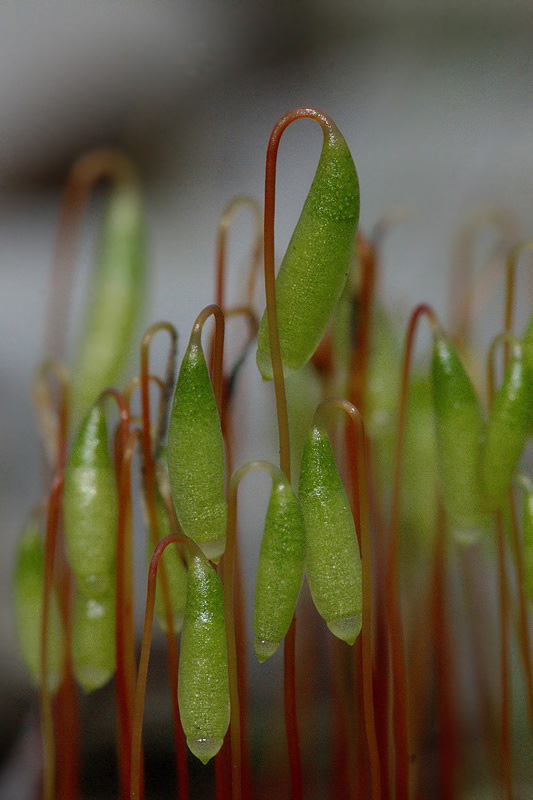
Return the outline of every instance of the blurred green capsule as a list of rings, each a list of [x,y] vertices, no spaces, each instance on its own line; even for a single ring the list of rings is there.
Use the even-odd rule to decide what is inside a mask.
[[[17,635],[24,660],[36,684],[40,684],[42,610],[44,582],[44,552],[39,523],[32,516],[23,530],[19,541],[16,561],[14,587],[14,599]],[[51,692],[55,692],[60,684],[62,669],[62,632],[56,595],[52,589],[49,607],[47,650],[48,685]]]
[[[196,543],[210,560],[218,561],[225,548],[227,509],[225,497],[225,461],[224,446],[219,415],[199,335],[193,331],[179,374],[170,419],[168,437],[168,467],[170,484],[178,518],[184,533]]]
[[[168,582],[173,624],[173,632],[176,636],[182,629],[185,611],[187,582],[187,569],[181,557],[177,547],[167,547],[161,557],[161,562],[164,566]],[[161,495],[157,491],[156,498],[156,506],[158,526],[158,535],[160,541],[172,532],[170,526],[166,509]],[[163,631],[167,632],[166,616],[161,581],[161,569],[159,569],[157,577],[155,607],[157,621]],[[149,565],[154,549],[149,536],[147,544],[147,559]]]
[[[530,404],[533,404],[533,315],[528,326],[522,343],[526,380],[528,388],[530,400]],[[529,434],[533,436],[533,414],[531,414],[529,422]]]
[[[330,123],[329,132],[325,133],[321,155],[314,179],[276,279],[277,310],[282,361],[286,374],[301,368],[310,358],[321,340],[344,287],[353,253],[359,215],[359,187],[357,175],[351,155],[343,136],[334,124]],[[258,336],[257,364],[264,380],[273,379],[267,318],[265,312],[261,321]]]
[[[530,609],[533,609],[533,485],[529,479],[525,479],[524,484],[526,491],[524,499],[523,514],[523,535],[525,582],[525,589],[530,605]]]
[[[272,474],[273,482],[259,557],[256,581],[256,590],[254,620],[255,650],[260,662],[264,661],[275,652],[288,631],[295,609],[303,578],[305,547],[305,530],[300,504],[291,485],[280,470],[275,470]]]
[[[445,507],[457,539],[466,544],[473,542],[490,524],[486,508],[481,471],[481,450],[485,429],[485,424],[478,398],[454,345],[440,330],[434,336],[432,367],[432,391],[435,416],[438,462]]]
[[[127,365],[133,336],[139,320],[145,285],[145,256],[143,208],[138,183],[131,177],[115,184],[111,189],[104,220],[100,254],[89,306],[85,332],[80,346],[72,392],[72,399],[74,419],[78,420],[84,416],[103,390],[119,382]]]
[[[482,472],[487,501],[491,508],[501,508],[506,501],[506,493],[511,485],[513,474],[525,446],[531,422],[533,402],[532,387],[528,379],[528,371],[524,363],[521,349],[519,346],[513,354],[505,373],[503,382],[495,397],[488,422],[482,460]]]
[[[101,404],[95,404],[81,424],[67,463],[63,503],[65,535],[69,561],[77,582],[78,589],[88,597],[97,599],[110,593],[113,585],[110,577],[113,573],[116,554],[116,535],[118,512],[118,499],[114,468],[109,451],[105,413]]]
[[[352,512],[337,467],[328,434],[321,426],[315,425],[309,433],[304,449],[300,476],[299,493],[304,518],[306,534],[305,568],[314,604],[334,635],[352,645],[361,629],[362,609],[361,560]]]
[[[114,591],[106,597],[97,599],[89,598],[77,591],[75,602],[73,622],[73,641],[72,645],[73,667],[75,678],[86,692],[93,691],[105,685],[113,676],[115,672],[115,600]]]
[[[178,697],[181,721],[189,749],[205,764],[220,750],[230,721],[230,707],[227,650],[225,627],[223,589],[217,574],[211,565],[199,556],[192,556],[189,562],[186,609],[180,647]]]

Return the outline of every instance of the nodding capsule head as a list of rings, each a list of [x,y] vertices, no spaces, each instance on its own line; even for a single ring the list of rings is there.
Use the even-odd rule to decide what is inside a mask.
[[[77,581],[78,589],[88,597],[105,597],[110,591],[109,576],[113,571],[116,554],[116,533],[118,513],[118,499],[114,469],[109,451],[105,413],[101,405],[97,403],[84,418],[69,456],[66,469],[63,505],[66,544],[69,561]]]
[[[257,571],[254,619],[255,650],[260,662],[264,661],[275,652],[288,631],[296,606],[303,578],[305,547],[305,529],[299,501],[286,477],[280,471],[280,479],[274,479],[267,512]]]
[[[23,658],[34,681],[39,685],[41,672],[41,640],[44,575],[44,557],[41,527],[36,518],[32,517],[26,524],[20,536],[16,560],[14,586],[14,600],[17,634]],[[56,595],[52,588],[50,599],[48,622],[47,651],[47,664],[48,684],[50,691],[55,692],[60,684],[62,668],[62,632]]]
[[[320,425],[314,425],[307,437],[302,460],[299,488],[299,494],[305,523],[306,539],[305,569],[314,604],[333,634],[350,644],[354,642],[361,629],[362,613],[362,580],[361,560],[353,517],[337,467],[328,434]]]
[[[180,645],[178,697],[181,721],[189,748],[204,764],[220,750],[229,724],[230,710],[228,668],[222,585],[213,567],[203,558],[192,556],[189,560],[189,568],[185,616]]]
[[[505,373],[503,382],[495,397],[489,417],[482,456],[482,477],[488,505],[494,509],[503,507],[517,465],[525,446],[531,425],[533,402],[533,384],[523,358],[522,349],[518,347],[513,355]]]
[[[487,511],[481,475],[481,449],[485,431],[485,422],[477,395],[454,345],[440,330],[435,330],[432,365],[432,391],[436,430],[437,454],[444,502],[456,539],[465,544],[473,542],[482,532],[490,528],[490,517]]]
[[[118,384],[127,365],[133,336],[140,318],[145,282],[144,214],[138,183],[131,177],[114,185],[111,190],[103,224],[101,245],[84,335],[80,344],[72,396],[73,415],[76,420],[81,419],[103,390]]]
[[[168,467],[170,484],[178,518],[184,533],[200,547],[208,559],[218,561],[225,547],[227,509],[225,497],[225,463],[224,446],[219,415],[201,343],[193,333],[179,372],[170,419],[168,437]]]
[[[102,687],[113,677],[115,670],[115,596],[113,591],[106,597],[101,597],[97,600],[88,598],[78,591],[76,596],[73,623],[73,638],[72,649],[73,667],[75,678],[86,692],[90,692]]]
[[[329,134],[325,134],[321,155],[314,179],[278,274],[276,281],[277,311],[282,362],[286,374],[301,368],[310,358],[321,340],[344,287],[353,253],[359,215],[359,186],[356,170],[348,147],[340,131],[331,123]],[[258,336],[257,364],[264,380],[273,378],[267,317],[265,312],[261,321]]]

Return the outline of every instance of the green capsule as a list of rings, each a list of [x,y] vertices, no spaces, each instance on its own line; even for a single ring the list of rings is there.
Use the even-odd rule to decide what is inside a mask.
[[[488,423],[482,461],[482,472],[487,501],[492,508],[500,508],[505,502],[507,489],[510,487],[515,469],[525,446],[531,422],[533,399],[532,386],[528,379],[528,372],[522,356],[521,347],[513,355],[505,373],[503,382],[494,400]]]
[[[208,559],[217,561],[224,551],[226,530],[227,508],[225,497],[225,463],[224,446],[219,415],[200,339],[193,331],[180,369],[170,419],[168,437],[168,464],[170,484],[178,518],[184,533],[202,549]]]
[[[354,642],[361,629],[362,609],[361,561],[355,527],[349,503],[339,474],[328,434],[321,426],[315,425],[310,431],[304,449],[300,476],[299,491],[306,531],[306,543],[305,568],[314,604],[333,634],[350,644]]]
[[[117,385],[127,365],[132,340],[139,318],[144,294],[145,276],[145,261],[143,207],[137,182],[131,179],[121,181],[112,187],[104,220],[101,248],[85,330],[77,360],[72,400],[75,420],[83,417],[102,391],[108,387]]]
[[[465,544],[473,542],[483,530],[488,530],[490,523],[485,504],[481,472],[481,449],[485,428],[485,424],[478,398],[455,347],[443,333],[439,331],[434,333],[434,341],[432,365],[432,386],[439,468],[445,506],[457,539]]]
[[[526,378],[529,389],[530,403],[532,403],[533,393],[533,315],[528,326],[522,343],[523,351],[523,356],[525,367]],[[533,435],[533,413],[530,418],[529,429],[530,436]]]
[[[260,662],[264,661],[275,652],[288,631],[295,609],[303,578],[305,547],[305,530],[300,504],[290,484],[280,470],[279,476],[274,479],[266,518],[257,571],[254,622],[255,650]]]
[[[44,581],[44,553],[39,523],[32,517],[23,530],[19,541],[16,562],[14,586],[14,599],[17,633],[23,658],[35,682],[40,684],[42,610]],[[47,652],[48,684],[50,691],[55,692],[60,684],[62,669],[62,632],[56,595],[52,589],[49,607]]]
[[[526,492],[524,500],[523,513],[523,544],[524,550],[525,588],[530,606],[533,610],[533,484],[528,479],[526,482]]]
[[[223,589],[217,574],[211,565],[199,556],[192,556],[189,562],[186,608],[180,647],[178,697],[181,720],[189,749],[205,764],[220,750],[230,721],[230,707],[227,650],[225,627]]]
[[[118,512],[117,490],[113,464],[109,453],[105,413],[100,403],[89,411],[79,430],[67,463],[63,504],[65,535],[69,561],[77,582],[78,589],[88,597],[97,599],[108,595],[112,589],[111,577],[114,568],[116,553],[116,535]]]
[[[115,670],[115,601],[114,592],[104,598],[95,599],[87,597],[77,591],[75,602],[73,622],[73,640],[72,645],[73,667],[75,678],[87,693],[103,686],[113,677]]]
[[[353,252],[359,216],[359,188],[356,170],[347,143],[332,122],[329,131],[325,136],[317,171],[276,279],[277,310],[282,361],[286,374],[301,368],[311,357],[322,337],[343,290]],[[266,311],[261,321],[258,336],[257,364],[264,380],[273,379]]]
[[[168,582],[174,634],[177,635],[182,630],[185,610],[187,583],[187,571],[177,547],[167,547],[161,557],[161,565],[164,565]],[[159,541],[171,533],[168,517],[161,495],[157,491],[156,500],[156,505]],[[155,609],[158,622],[163,632],[167,631],[165,608],[161,583],[161,566],[157,574]],[[147,550],[147,558],[149,564],[154,550],[149,536]]]

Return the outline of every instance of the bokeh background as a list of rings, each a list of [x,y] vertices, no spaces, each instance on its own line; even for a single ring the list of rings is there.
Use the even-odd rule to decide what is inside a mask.
[[[62,185],[71,162],[86,149],[101,144],[121,145],[138,164],[145,190],[149,233],[150,275],[146,320],[169,318],[185,336],[198,310],[212,300],[215,233],[218,216],[231,197],[244,192],[261,199],[266,142],[275,120],[293,106],[313,104],[329,112],[346,136],[360,175],[362,229],[369,230],[384,213],[402,203],[412,209],[409,221],[393,230],[385,243],[382,291],[387,303],[405,311],[425,299],[445,313],[454,236],[473,209],[493,205],[508,207],[524,237],[533,233],[533,5],[527,0],[432,0],[307,0],[168,2],[32,2],[3,0],[0,10],[0,501],[2,521],[0,575],[0,798],[23,798],[35,779],[24,753],[33,751],[31,719],[32,696],[16,648],[11,613],[11,578],[15,539],[29,507],[40,497],[39,451],[29,393],[32,371],[41,357],[48,281]],[[302,123],[288,130],[279,155],[278,251],[282,253],[298,214],[316,163],[321,138],[312,125]],[[254,401],[241,413],[250,435],[244,438],[236,458],[273,457],[269,388],[259,387],[252,358],[244,379]],[[250,235],[246,218],[241,219],[231,240],[232,294],[237,297]],[[97,215],[94,209],[84,234],[75,318],[79,318],[94,246],[92,231]],[[260,504],[249,512],[250,531],[259,527]],[[153,715],[165,700],[153,689]],[[257,543],[249,542],[250,561],[256,557]],[[105,716],[105,701],[94,701]]]

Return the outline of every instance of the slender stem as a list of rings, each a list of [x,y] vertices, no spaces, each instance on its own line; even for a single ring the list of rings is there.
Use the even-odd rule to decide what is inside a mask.
[[[166,547],[173,543],[183,544],[187,546],[193,555],[198,555],[199,551],[192,541],[182,534],[171,533],[158,543],[151,558],[148,575],[146,605],[141,650],[135,692],[134,712],[131,745],[131,773],[128,797],[132,800],[139,800],[142,792],[141,780],[142,744],[142,729],[146,689],[152,634],[155,599],[157,572],[161,557]]]
[[[380,800],[381,794],[380,759],[376,733],[376,725],[374,711],[373,686],[372,619],[372,564],[369,504],[369,476],[366,461],[366,436],[362,417],[357,408],[347,400],[334,398],[323,401],[317,409],[315,420],[319,420],[326,409],[335,408],[344,411],[349,417],[356,431],[357,443],[357,457],[356,468],[358,475],[359,494],[361,557],[362,561],[362,593],[363,597],[362,618],[362,653],[364,717],[371,773],[372,800]]]
[[[108,178],[116,182],[134,180],[135,176],[133,165],[123,154],[110,148],[99,148],[81,157],[74,165],[68,177],[61,209],[52,270],[50,294],[47,317],[47,325],[44,338],[45,352],[61,359],[64,355],[68,322],[65,316],[65,309],[69,307],[72,283],[72,275],[83,215],[91,194],[97,184]]]
[[[325,114],[312,108],[298,108],[288,113],[276,123],[269,140],[266,159],[265,179],[264,226],[264,270],[266,305],[270,348],[275,392],[280,453],[280,467],[290,481],[291,474],[290,465],[290,438],[287,405],[279,333],[275,284],[275,262],[274,239],[276,178],[277,155],[282,134],[290,124],[298,119],[309,118],[319,123],[326,137],[330,134],[333,124]],[[303,790],[302,785],[302,771],[297,719],[295,675],[295,646],[296,628],[294,618],[284,641],[284,706],[291,778],[291,800],[301,800]]]
[[[168,405],[171,398],[175,377],[175,367],[178,337],[174,326],[167,322],[153,324],[144,335],[141,345],[141,373],[140,378],[142,421],[141,432],[144,478],[143,482],[149,526],[149,535],[154,551],[159,541],[159,529],[156,506],[156,483],[154,454],[152,450],[150,398],[149,385],[150,378],[149,363],[150,346],[155,335],[164,330],[171,337],[165,377],[161,384],[158,417],[154,449],[157,453],[163,438]],[[168,575],[163,561],[160,568],[160,578],[165,619],[167,650],[168,674],[171,695],[173,727],[176,756],[176,771],[178,782],[178,800],[189,800],[186,747],[179,714],[178,699],[178,656],[177,643],[173,631],[172,609]]]
[[[518,244],[510,250],[506,265],[506,289],[504,319],[504,332],[511,333],[513,325],[514,303],[515,295],[516,273],[516,266],[519,259],[522,254],[533,249],[533,240],[529,240]],[[508,348],[506,348],[506,362],[508,359]]]
[[[389,557],[386,579],[386,593],[385,602],[389,633],[392,667],[393,689],[393,720],[396,786],[396,800],[409,800],[409,771],[410,770],[406,670],[399,592],[399,582],[400,530],[399,523],[401,492],[401,485],[409,380],[413,355],[415,335],[420,318],[425,315],[434,330],[438,325],[434,310],[424,303],[415,308],[410,319],[407,333],[403,364],[396,438],[390,526]]]
[[[216,403],[220,415],[222,407],[223,385],[223,371],[224,337],[225,323],[224,314],[221,308],[215,304],[210,304],[203,309],[197,317],[193,325],[190,339],[200,342],[203,328],[206,321],[211,315],[215,317],[215,335],[213,351],[213,367],[211,376]]]

